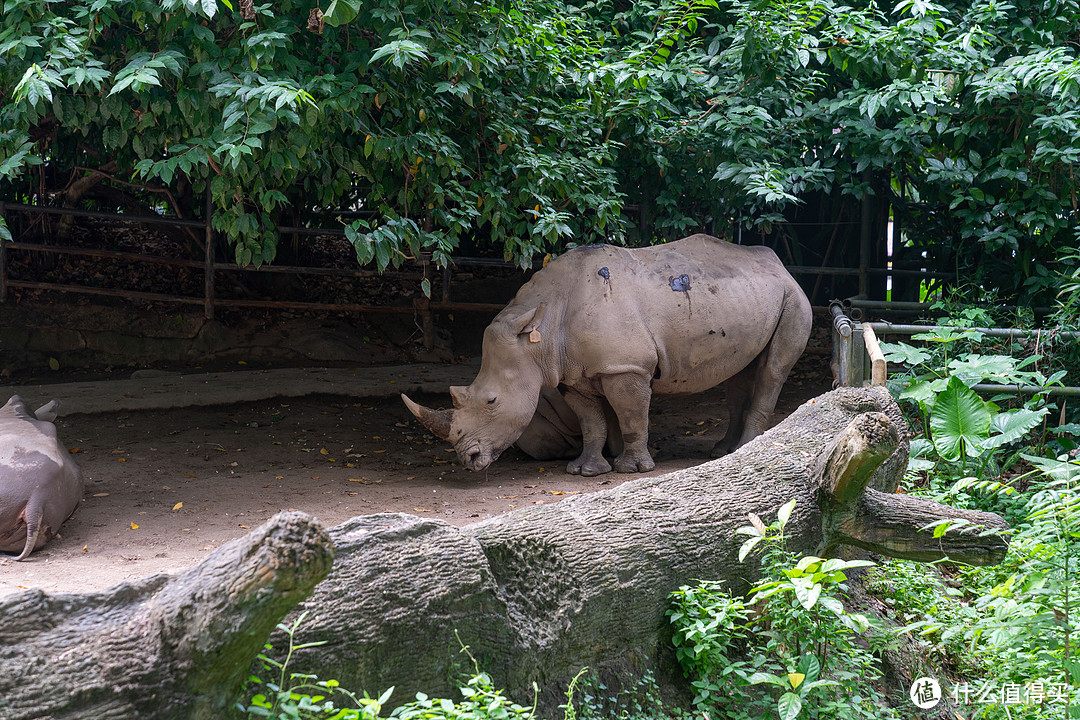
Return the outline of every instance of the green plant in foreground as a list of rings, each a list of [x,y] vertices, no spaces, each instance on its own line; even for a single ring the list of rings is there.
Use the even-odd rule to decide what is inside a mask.
[[[681,588],[673,594],[675,606],[670,612],[677,657],[697,693],[694,706],[712,718],[739,720],[775,715],[784,720],[799,718],[867,719],[893,716],[868,681],[881,675],[874,658],[855,637],[871,629],[870,621],[861,614],[848,613],[837,595],[846,579],[845,570],[872,565],[866,561],[849,561],[808,556],[800,559],[786,549],[784,529],[794,507],[794,500],[781,507],[775,522],[768,526],[755,515],[750,515],[751,525],[736,531],[748,536],[739,553],[744,560],[754,548],[762,544],[763,581],[752,589],[747,601],[729,596],[716,582]],[[774,688],[768,696],[750,690],[754,685]]]
[[[393,691],[393,686],[376,699],[364,695],[359,697],[349,690],[342,688],[336,680],[323,681],[312,675],[288,672],[289,665],[296,651],[324,644],[319,642],[297,644],[294,635],[308,614],[304,612],[291,625],[279,624],[277,628],[287,635],[289,641],[285,659],[278,661],[265,654],[258,655],[265,671],[274,674],[274,679],[265,682],[255,675],[248,680],[250,684],[263,687],[266,691],[254,694],[248,707],[239,702],[236,707],[250,717],[262,717],[277,720],[373,720],[380,717],[381,709]],[[353,707],[339,708],[337,702],[349,702]]]
[[[377,720],[394,689],[389,687],[378,699],[370,698],[366,693],[361,696],[342,688],[337,680],[320,680],[314,675],[289,672],[288,668],[295,651],[324,644],[320,642],[297,644],[294,635],[307,615],[305,611],[291,625],[279,624],[278,628],[287,635],[289,641],[285,659],[280,662],[262,653],[259,657],[266,671],[274,673],[274,681],[265,682],[255,676],[250,677],[250,684],[264,687],[266,691],[255,694],[247,707],[237,702],[237,708],[249,717],[272,718],[276,720]],[[474,673],[458,688],[464,698],[458,702],[443,698],[432,698],[418,692],[415,700],[394,709],[388,717],[403,720],[535,720],[535,707],[527,708],[512,702],[496,689],[490,676],[480,671],[478,662],[462,643],[461,650],[472,662]],[[338,703],[346,703],[351,707],[338,707]]]

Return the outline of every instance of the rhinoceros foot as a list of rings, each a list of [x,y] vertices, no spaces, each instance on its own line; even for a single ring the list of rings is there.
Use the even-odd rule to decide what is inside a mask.
[[[614,460],[614,468],[616,472],[623,473],[629,473],[646,472],[651,470],[655,467],[655,463],[648,451],[633,451],[628,448]]]
[[[567,473],[574,475],[579,475],[587,477],[591,477],[611,472],[612,467],[608,461],[601,456],[594,458],[588,458],[582,456],[570,462],[567,466]]]

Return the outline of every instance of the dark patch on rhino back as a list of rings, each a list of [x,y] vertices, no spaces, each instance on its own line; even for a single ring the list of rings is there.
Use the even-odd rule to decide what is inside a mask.
[[[606,281],[610,283],[610,273],[608,267],[603,267],[596,273]]]
[[[676,277],[669,277],[669,285],[674,292],[689,292],[691,287],[689,275],[683,274]]]

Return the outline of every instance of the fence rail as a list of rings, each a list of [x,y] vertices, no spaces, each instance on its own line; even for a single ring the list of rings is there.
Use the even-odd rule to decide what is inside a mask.
[[[140,253],[21,242],[0,242],[0,303],[7,301],[9,289],[20,288],[202,306],[206,317],[212,320],[218,307],[247,308],[274,308],[359,313],[414,313],[422,318],[425,345],[431,347],[434,341],[433,312],[498,312],[504,304],[453,302],[450,291],[451,268],[443,268],[442,296],[437,300],[419,295],[406,305],[385,305],[218,298],[216,275],[225,272],[250,272],[349,278],[359,279],[387,275],[373,270],[278,265],[242,266],[229,262],[217,262],[214,257],[213,207],[207,194],[203,220],[163,215],[138,215],[0,202],[0,218],[11,212],[44,215],[57,215],[122,222],[189,228],[203,231],[199,239],[204,255],[203,260],[163,257]],[[12,251],[111,259],[170,267],[202,270],[204,279],[202,295],[182,295],[62,283],[20,280],[9,278],[7,254]],[[821,276],[915,275],[933,277],[941,274],[891,268],[788,266],[795,276]],[[427,256],[409,262],[410,269],[399,274],[429,280],[436,269]],[[344,236],[344,230],[280,226],[279,234]],[[453,266],[512,267],[510,263],[488,258],[454,257]]]

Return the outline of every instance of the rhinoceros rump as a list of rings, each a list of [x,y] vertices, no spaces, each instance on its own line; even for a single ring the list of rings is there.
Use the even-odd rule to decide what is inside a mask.
[[[454,410],[431,410],[402,397],[412,412],[436,435],[452,442],[463,466],[478,471],[488,466],[535,421],[542,389],[557,388],[579,421],[582,453],[566,467],[571,474],[596,475],[613,469],[602,453],[610,434],[606,406],[614,413],[624,449],[613,461],[616,472],[642,472],[655,467],[647,448],[650,395],[698,393],[724,382],[731,416],[727,433],[714,449],[714,455],[725,454],[763,433],[788,373],[805,348],[812,324],[812,311],[805,294],[769,248],[734,245],[701,233],[669,244],[637,249],[595,244],[574,249],[557,258],[527,282],[484,332],[481,369],[470,387],[450,387]]]
[[[66,449],[58,442],[54,425],[56,401],[53,401],[31,414],[19,396],[15,394],[0,410],[0,552],[22,552],[15,560],[23,560],[34,550],[43,546],[54,536],[62,523],[74,512],[82,495],[83,483],[79,469]]]

